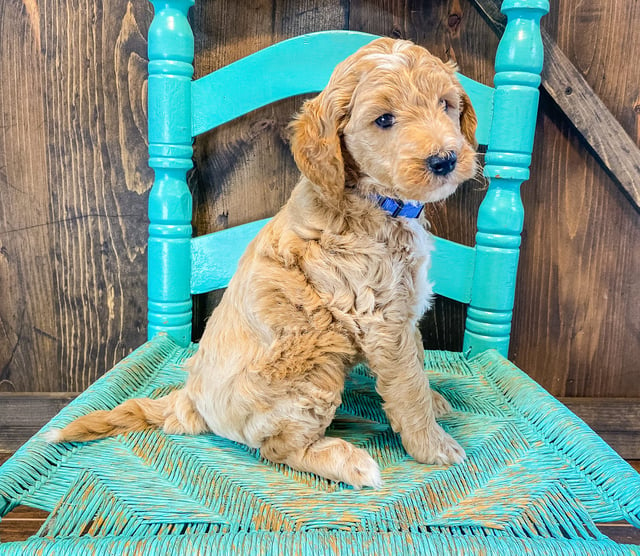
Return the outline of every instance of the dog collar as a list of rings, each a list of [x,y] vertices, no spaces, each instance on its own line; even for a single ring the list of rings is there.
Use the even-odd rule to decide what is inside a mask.
[[[408,218],[418,218],[424,208],[424,204],[416,201],[406,201],[406,202],[396,199],[379,195],[375,195],[374,199],[381,208],[394,217],[401,216]]]

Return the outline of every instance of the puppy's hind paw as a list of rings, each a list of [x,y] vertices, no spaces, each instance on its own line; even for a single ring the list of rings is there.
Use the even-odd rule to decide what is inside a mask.
[[[355,490],[359,490],[364,487],[370,487],[376,489],[382,488],[383,483],[379,467],[370,455],[363,449],[356,448],[351,456],[349,457],[343,470],[344,477],[341,480],[353,486]]]
[[[436,418],[443,416],[451,412],[452,410],[451,404],[439,393],[434,390],[431,390],[432,400],[432,406],[434,414]]]

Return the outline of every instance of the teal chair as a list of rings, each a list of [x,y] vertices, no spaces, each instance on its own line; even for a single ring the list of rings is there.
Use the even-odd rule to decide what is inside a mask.
[[[323,90],[336,63],[377,37],[362,33],[339,31],[315,33],[284,41],[192,82],[193,41],[184,12],[192,2],[153,3],[160,6],[149,33],[149,141],[150,163],[156,176],[149,203],[150,220],[148,301],[149,339],[164,331],[185,347],[191,340],[191,295],[226,287],[245,248],[267,220],[192,239],[191,219],[192,215],[191,197],[186,182],[186,173],[192,166],[192,138],[259,107],[291,96]],[[524,213],[519,193],[520,184],[528,178],[535,127],[543,53],[538,22],[547,9],[547,0],[526,3],[508,2],[511,21],[497,55],[495,89],[460,76],[478,117],[477,142],[487,146],[485,175],[491,182],[478,216],[478,232],[474,249],[436,237],[437,246],[430,278],[437,294],[468,304],[463,352],[475,355],[492,348],[507,356],[512,316],[519,249]]]
[[[478,113],[477,142],[487,145],[484,172],[490,183],[479,213],[475,248],[438,238],[431,277],[437,293],[468,304],[462,353],[426,351],[425,366],[431,385],[451,401],[454,411],[440,421],[464,447],[468,456],[464,463],[449,467],[419,465],[406,454],[387,421],[366,366],[353,369],[332,432],[368,449],[383,471],[384,488],[357,490],[262,460],[259,452],[214,435],[170,436],[154,429],[83,444],[47,444],[42,435],[51,427],[59,427],[90,410],[110,408],[130,397],[161,396],[184,383],[183,361],[198,349],[191,341],[192,295],[226,287],[244,247],[266,222],[262,220],[202,237],[192,238],[192,200],[186,181],[195,136],[264,105],[289,96],[322,90],[335,64],[375,37],[361,33],[334,31],[301,36],[279,43],[192,82],[193,36],[186,16],[193,0],[154,0],[155,16],[149,32],[149,154],[155,177],[149,200],[149,341],[107,373],[59,414],[0,468],[0,517],[22,504],[51,512],[40,532],[24,542],[0,544],[2,554],[311,554],[633,554],[633,547],[618,545],[600,533],[594,523],[624,519],[640,527],[640,477],[587,426],[507,360],[523,210],[518,188],[528,177],[538,101],[542,55],[539,20],[548,10],[548,0],[505,0],[502,8],[509,20],[496,57],[495,89],[460,77]]]

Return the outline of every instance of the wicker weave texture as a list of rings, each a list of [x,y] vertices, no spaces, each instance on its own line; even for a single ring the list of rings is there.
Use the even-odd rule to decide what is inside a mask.
[[[19,554],[40,550],[44,553],[158,553],[329,554],[474,553],[481,549],[500,554],[611,554],[632,552],[632,548],[615,545],[598,531],[593,522],[625,519],[640,526],[640,477],[583,423],[504,358],[491,351],[470,360],[456,353],[427,352],[425,363],[431,384],[451,402],[455,410],[440,422],[462,444],[468,455],[466,462],[450,468],[417,464],[403,450],[399,438],[390,428],[367,368],[360,365],[353,370],[336,420],[329,431],[367,449],[380,465],[385,484],[381,490],[359,490],[264,461],[257,451],[211,434],[196,436],[168,436],[155,429],[85,444],[48,445],[39,433],[0,469],[0,515],[21,503],[52,512],[38,535],[23,543],[0,544],[0,552]],[[193,345],[183,349],[167,337],[159,336],[133,353],[71,404],[45,428],[63,425],[89,410],[110,408],[129,397],[160,396],[184,383],[181,362],[197,348]]]

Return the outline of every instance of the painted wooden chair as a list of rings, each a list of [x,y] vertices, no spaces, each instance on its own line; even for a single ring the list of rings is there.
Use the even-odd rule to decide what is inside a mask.
[[[41,434],[93,409],[109,408],[133,396],[161,396],[184,382],[181,363],[198,348],[191,341],[191,295],[226,286],[241,253],[264,221],[192,239],[192,202],[185,177],[192,164],[192,137],[263,105],[293,95],[321,90],[336,63],[375,37],[353,32],[326,32],[298,37],[275,45],[192,82],[193,37],[186,15],[193,0],[153,0],[156,12],[149,34],[149,154],[156,178],[149,199],[149,341],[94,384],[24,446],[0,469],[0,517],[18,505],[29,505],[52,512],[39,533],[23,543],[0,544],[0,552],[8,554],[44,553],[301,554],[468,554],[482,551],[498,554],[631,554],[632,548],[615,544],[599,532],[594,522],[624,519],[640,527],[640,477],[583,423],[506,359],[523,214],[518,187],[527,179],[533,141],[542,59],[539,20],[548,11],[548,0],[505,0],[502,8],[509,21],[497,53],[495,89],[461,78],[479,116],[478,142],[488,145],[484,172],[491,183],[480,209],[475,248],[438,239],[432,275],[438,293],[468,304],[463,353],[425,352],[425,364],[432,385],[451,401],[455,411],[441,421],[465,447],[468,460],[451,468],[416,464],[406,453],[389,427],[365,366],[354,368],[333,431],[368,449],[380,465],[386,485],[381,489],[359,491],[261,460],[258,452],[210,434],[195,436],[170,436],[151,430],[85,444],[50,445]]]

